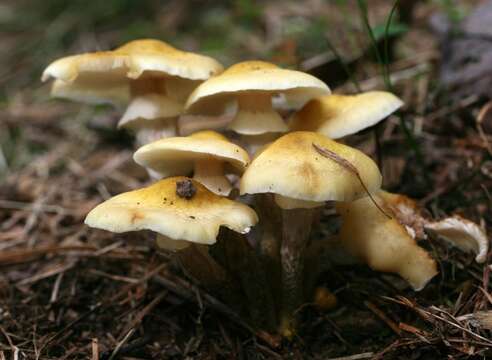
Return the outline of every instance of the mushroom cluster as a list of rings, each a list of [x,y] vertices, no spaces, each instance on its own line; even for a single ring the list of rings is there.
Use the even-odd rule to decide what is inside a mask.
[[[126,107],[118,126],[134,130],[138,147],[133,159],[149,171],[156,182],[146,187],[118,195],[100,204],[88,214],[85,223],[91,227],[119,233],[132,231],[149,230],[155,233],[158,247],[172,252],[187,275],[226,302],[254,325],[290,337],[295,333],[297,309],[315,296],[313,281],[322,270],[322,258],[338,264],[349,259],[366,264],[374,270],[398,274],[415,290],[421,290],[437,273],[436,261],[417,243],[429,234],[440,237],[466,251],[476,252],[476,261],[484,262],[488,247],[487,237],[479,226],[459,217],[436,221],[424,217],[414,201],[402,195],[388,193],[381,189],[382,176],[375,162],[361,151],[334,140],[350,135],[377,124],[402,106],[402,101],[391,93],[375,91],[352,96],[330,94],[328,86],[318,79],[303,72],[285,69],[263,61],[244,61],[223,70],[222,65],[208,57],[178,50],[160,40],[135,40],[114,50],[70,56],[53,62],[44,72],[43,79],[55,78],[51,92],[54,96],[92,103],[108,102]],[[323,210],[329,206],[341,217],[341,228],[327,239],[314,238],[312,230],[323,222]]]

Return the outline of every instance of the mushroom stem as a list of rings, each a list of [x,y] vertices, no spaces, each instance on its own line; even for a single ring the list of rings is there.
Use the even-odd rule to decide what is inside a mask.
[[[279,133],[266,133],[258,135],[241,135],[240,137],[241,141],[248,152],[250,156],[254,156],[259,150],[269,143],[277,139],[281,134]]]
[[[280,247],[282,222],[281,209],[275,203],[272,194],[257,194],[256,201],[256,210],[259,216],[259,240],[256,246],[256,251],[261,262],[266,271],[266,276],[273,295],[274,300],[276,304],[280,304],[282,291],[281,280],[282,275],[281,272]]]
[[[339,239],[335,236],[332,235],[325,238],[318,238],[311,240],[306,250],[305,259],[304,293],[306,299],[312,298],[315,292],[317,282],[322,274],[332,272],[334,267],[339,265],[346,266],[352,266],[360,263],[360,260],[353,256],[344,248]]]
[[[224,264],[234,277],[238,281],[245,295],[249,315],[254,325],[269,331],[274,331],[277,325],[277,314],[270,280],[268,270],[257,256],[254,250],[248,242],[245,236],[232,231],[228,229],[224,229],[220,243],[214,249],[220,248]]]
[[[258,135],[271,132],[286,132],[288,128],[281,116],[272,108],[271,95],[267,93],[252,92],[248,93],[243,93],[238,96],[238,109],[236,115],[232,121],[228,126],[228,128],[238,133],[248,135]]]
[[[300,200],[287,197],[277,194],[275,194],[275,201],[280,208],[285,209],[298,209],[303,208],[307,209],[316,208],[323,206],[323,204],[325,203],[306,200]]]
[[[150,120],[146,120],[142,121],[135,134],[136,138],[136,143],[137,147],[139,147],[160,139],[175,136],[177,132],[176,129],[176,124],[177,118],[173,117],[171,118],[165,118]]]
[[[209,253],[208,245],[192,244],[184,249],[177,252],[177,259],[183,270],[187,276],[195,280],[200,285],[214,293],[216,293],[224,300],[232,304],[240,304],[241,290],[237,283],[231,277],[223,266],[218,263]]]
[[[296,209],[282,210],[282,242],[280,251],[282,270],[282,299],[280,331],[283,336],[290,338],[294,335],[296,325],[294,315],[295,311],[302,305],[303,299],[303,286],[302,286],[304,271],[304,256],[310,233],[315,209],[309,209],[300,208]]]
[[[183,270],[191,278],[208,288],[217,287],[226,280],[226,270],[210,256],[207,245],[200,245],[184,240],[176,240],[168,237],[161,234],[157,234],[156,243],[158,248],[167,250],[175,253],[178,260]]]
[[[182,111],[183,105],[168,96],[166,77],[141,77],[130,82],[130,91],[132,99],[125,113],[120,121],[119,126],[128,126],[136,130],[136,146],[141,146],[164,137],[169,137],[176,136],[177,132],[177,118]]]
[[[187,136],[196,132],[207,130],[214,130],[216,131],[223,130],[230,121],[231,121],[232,117],[228,115],[218,116],[214,117],[212,116],[186,115],[182,114],[178,121],[178,131],[180,136]]]
[[[232,185],[231,184],[224,174],[224,165],[222,161],[210,158],[202,160],[196,160],[194,167],[194,174],[193,178],[202,184],[211,191],[219,195],[226,196],[229,194],[232,189]]]
[[[162,95],[166,95],[167,91],[166,90],[166,82],[165,77],[145,77],[141,77],[130,81],[130,93],[132,98],[151,93],[154,93]]]
[[[214,260],[209,254],[207,246],[190,243],[190,246],[187,247],[178,252],[178,258],[187,274],[199,282],[206,287],[214,287],[223,282],[226,277],[225,269]]]
[[[181,103],[185,103],[189,95],[202,81],[200,80],[193,80],[176,77],[165,77],[165,90],[169,97]]]
[[[157,234],[156,243],[159,248],[164,249],[171,251],[177,251],[182,250],[186,248],[192,244],[191,242],[183,240],[175,240],[161,234]]]
[[[183,105],[163,95],[155,93],[147,93],[149,94],[140,95],[132,98],[123,115],[118,124],[118,127],[137,128],[145,125],[146,122],[157,121],[160,119],[174,118],[180,115],[183,110]]]

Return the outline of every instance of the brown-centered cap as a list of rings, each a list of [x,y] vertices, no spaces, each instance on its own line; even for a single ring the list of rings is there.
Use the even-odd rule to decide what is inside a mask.
[[[220,227],[224,226],[239,233],[247,233],[258,221],[256,213],[249,207],[241,203],[216,195],[194,180],[184,177],[172,177],[157,182],[147,187],[118,195],[100,204],[87,215],[85,222],[88,226],[118,233],[142,230],[150,230],[171,239],[180,240],[209,245],[215,243]]]

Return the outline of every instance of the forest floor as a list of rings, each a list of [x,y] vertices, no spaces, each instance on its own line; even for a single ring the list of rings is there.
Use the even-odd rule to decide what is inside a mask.
[[[93,107],[49,99],[49,84],[40,83],[41,70],[58,57],[85,51],[110,48],[139,37],[161,38],[179,47],[204,52],[229,65],[242,59],[261,58],[313,73],[325,81],[337,93],[355,93],[354,81],[362,90],[385,89],[385,79],[356,1],[269,1],[260,6],[248,0],[209,2],[193,1],[142,1],[108,0],[101,2],[49,0],[41,1],[24,0],[0,4],[0,118],[0,359],[218,359],[373,359],[444,359],[492,356],[490,327],[469,320],[466,315],[492,308],[489,264],[476,265],[474,257],[430,239],[423,244],[439,262],[440,274],[423,290],[415,293],[393,275],[376,273],[364,266],[336,267],[319,280],[338,297],[338,307],[325,313],[308,304],[300,310],[301,328],[292,342],[283,341],[274,335],[252,330],[225,307],[169,270],[167,254],[156,251],[150,233],[116,235],[90,229],[82,223],[90,208],[111,196],[146,184],[146,173],[132,162],[132,136],[114,128],[120,113],[107,107]],[[385,189],[413,197],[433,215],[460,214],[492,230],[492,111],[487,109],[492,87],[492,16],[487,17],[487,8],[474,14],[473,8],[485,1],[400,1],[400,21],[390,26],[388,73],[395,93],[405,101],[405,107],[378,127]],[[384,54],[383,31],[392,6],[389,1],[369,1],[368,16],[379,50]],[[347,140],[375,158],[374,132],[367,131]],[[408,127],[410,136],[405,136],[401,123]],[[340,57],[332,57],[335,48]]]

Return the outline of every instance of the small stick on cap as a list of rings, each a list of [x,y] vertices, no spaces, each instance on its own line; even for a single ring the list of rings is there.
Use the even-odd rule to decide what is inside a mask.
[[[176,182],[176,193],[179,197],[184,198],[188,200],[192,198],[196,193],[196,189],[194,186],[192,181],[188,179],[185,180]]]

